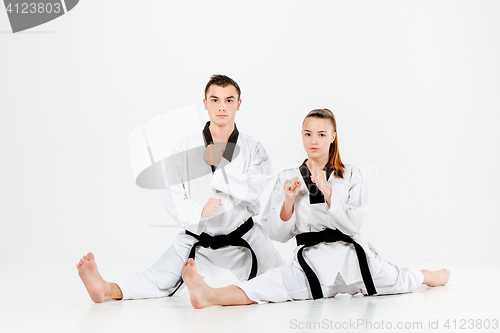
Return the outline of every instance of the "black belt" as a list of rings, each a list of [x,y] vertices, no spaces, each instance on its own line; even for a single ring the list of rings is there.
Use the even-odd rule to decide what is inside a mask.
[[[247,248],[250,250],[252,257],[252,265],[248,280],[252,279],[256,276],[258,267],[257,258],[253,250],[246,240],[241,237],[248,232],[254,225],[253,219],[251,217],[235,230],[226,235],[220,235],[212,236],[203,232],[199,235],[198,235],[186,230],[186,234],[190,235],[198,240],[191,248],[188,258],[195,258],[196,250],[199,245],[206,248],[217,249],[229,246],[238,246]],[[169,296],[173,296],[178,289],[182,286],[183,283],[182,276],[177,287]]]
[[[320,232],[309,232],[296,235],[296,239],[297,245],[305,245],[297,252],[297,258],[300,265],[304,271],[308,280],[311,290],[313,298],[316,299],[323,298],[323,295],[320,283],[315,273],[306,262],[303,256],[303,252],[304,248],[316,245],[323,242],[333,242],[342,241],[348,243],[353,244],[355,248],[362,276],[368,295],[372,295],[377,293],[371,276],[365,252],[362,247],[348,236],[344,234],[338,229],[333,230],[328,228]]]

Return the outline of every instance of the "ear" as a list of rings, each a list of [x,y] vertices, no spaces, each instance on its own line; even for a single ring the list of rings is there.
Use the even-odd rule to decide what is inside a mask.
[[[207,110],[207,102],[205,97],[203,100],[203,102],[205,110]]]
[[[336,132],[333,133],[333,138],[331,143],[333,143],[335,141],[336,137]]]
[[[236,109],[238,111],[242,102],[241,98],[240,100],[239,98]]]

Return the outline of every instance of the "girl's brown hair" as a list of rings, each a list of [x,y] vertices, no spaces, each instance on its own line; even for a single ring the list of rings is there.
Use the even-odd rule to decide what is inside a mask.
[[[329,153],[328,163],[333,169],[335,177],[340,178],[344,178],[344,165],[341,160],[338,147],[338,136],[336,136],[334,142],[330,144]],[[337,131],[336,122],[335,118],[331,110],[324,108],[326,109],[315,109],[309,112],[306,116],[304,120],[311,117],[330,120],[331,124],[332,124],[334,133],[338,132]]]

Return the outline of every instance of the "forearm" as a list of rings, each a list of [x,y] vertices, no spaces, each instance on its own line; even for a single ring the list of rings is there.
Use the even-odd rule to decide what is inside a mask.
[[[174,191],[164,190],[160,190],[160,194],[163,202],[169,214],[178,222],[180,226],[186,229],[190,229],[197,230],[199,224],[202,219],[202,212],[204,207],[204,203],[199,203],[187,198],[184,196],[179,194]]]
[[[280,242],[285,243],[293,237],[295,236],[295,215],[293,212],[293,208],[292,206],[290,217],[288,220],[283,220],[280,214],[283,209],[284,201],[279,200],[273,201],[272,199],[266,207],[262,216],[261,219],[262,224],[266,232],[272,240]]]
[[[272,178],[272,173],[269,169],[264,173],[244,173],[230,164],[226,164],[225,166],[217,169],[212,178],[211,185],[213,188],[227,194],[236,200],[236,201],[248,206],[253,205],[257,203],[262,192]]]
[[[285,199],[280,215],[281,220],[286,221],[284,222],[289,221],[293,214],[294,204],[294,200],[289,200]]]
[[[323,193],[323,194],[325,198],[325,202],[327,203],[329,209],[331,206],[331,200],[332,194],[332,190],[328,185],[328,187]]]
[[[344,233],[350,236],[353,236],[359,233],[363,222],[365,218],[368,214],[368,206],[360,206],[356,207],[346,203],[341,199],[334,197],[333,199],[332,206],[328,209],[328,213],[332,219],[333,225]]]

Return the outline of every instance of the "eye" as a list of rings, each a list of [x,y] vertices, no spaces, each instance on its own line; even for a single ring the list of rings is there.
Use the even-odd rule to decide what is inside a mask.
[[[318,135],[321,137],[322,137],[326,136],[323,134]]]
[[[305,133],[305,136],[310,136],[310,133]]]
[[[231,103],[233,102],[233,100],[229,100],[226,102]]]
[[[218,102],[217,101],[217,99],[212,99],[211,101],[214,103]]]

